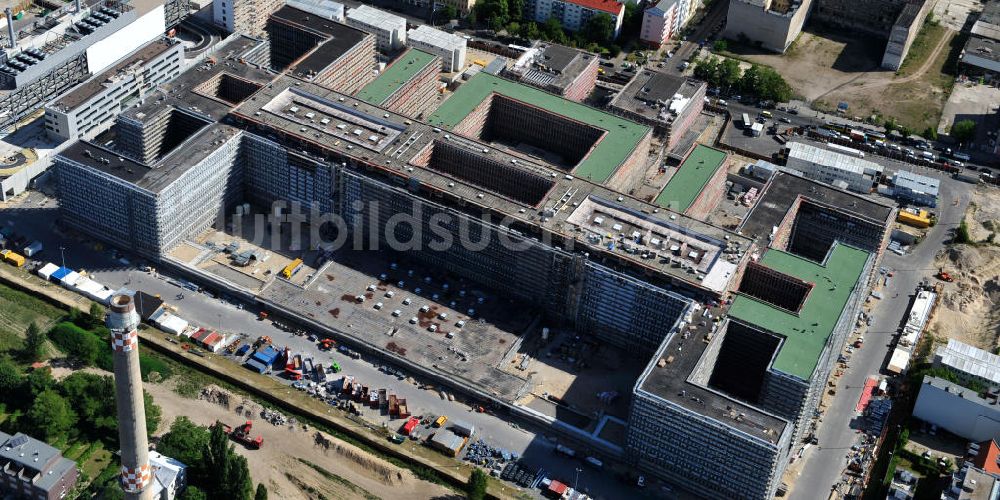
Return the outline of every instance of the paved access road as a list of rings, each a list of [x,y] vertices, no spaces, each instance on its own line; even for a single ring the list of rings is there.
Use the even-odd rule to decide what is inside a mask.
[[[824,496],[840,481],[850,447],[856,440],[856,430],[852,425],[858,414],[855,410],[867,377],[879,375],[889,354],[893,336],[898,330],[906,314],[918,283],[932,276],[936,270],[933,266],[935,255],[950,238],[952,230],[958,225],[970,199],[971,185],[958,182],[945,177],[941,184],[940,204],[937,209],[940,222],[929,231],[926,238],[912,249],[913,253],[902,256],[887,251],[881,265],[895,272],[888,287],[882,291],[884,299],[876,302],[871,310],[872,324],[866,334],[864,347],[855,350],[851,357],[850,365],[838,383],[836,396],[831,399],[817,433],[818,445],[807,451],[804,457],[806,461],[799,477],[794,479],[790,489],[792,500],[813,500]]]

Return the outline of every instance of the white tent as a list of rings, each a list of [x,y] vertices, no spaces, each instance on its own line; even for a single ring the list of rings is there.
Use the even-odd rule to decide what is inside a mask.
[[[45,280],[49,280],[51,276],[55,271],[60,267],[52,263],[47,263],[40,268],[36,273]]]
[[[80,274],[74,271],[72,271],[60,280],[60,283],[67,288],[71,288],[82,278]]]
[[[156,322],[160,329],[168,333],[178,335],[185,331],[188,327],[188,322],[180,317],[167,313],[163,313],[157,317]]]

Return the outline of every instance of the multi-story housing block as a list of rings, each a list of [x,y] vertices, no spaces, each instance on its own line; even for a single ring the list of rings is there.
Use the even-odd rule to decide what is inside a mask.
[[[441,85],[438,80],[441,70],[441,57],[416,49],[407,49],[372,82],[364,87],[356,94],[357,98],[400,114],[420,119],[436,107],[440,95]]]
[[[218,0],[212,2],[213,23],[231,33],[238,33],[256,37],[264,36],[270,14],[282,7],[284,3],[280,0]]]
[[[16,498],[24,498],[50,500],[58,500],[66,497],[73,489],[77,482],[79,474],[76,463],[63,457],[58,449],[22,433],[18,433],[13,436],[0,432],[0,492]]]
[[[615,38],[619,35],[624,15],[624,4],[615,0],[529,0],[525,3],[524,14],[525,19],[539,23],[543,23],[552,18],[558,20],[565,29],[576,31],[582,28],[593,17],[600,14],[605,14],[611,17]]]
[[[581,102],[588,97],[596,85],[599,63],[599,58],[596,54],[556,44],[539,44],[525,52],[505,74],[523,83],[557,94],[574,101]]]

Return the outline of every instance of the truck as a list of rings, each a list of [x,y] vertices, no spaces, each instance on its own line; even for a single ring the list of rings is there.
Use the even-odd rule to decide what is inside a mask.
[[[585,458],[585,462],[594,467],[598,469],[604,468],[603,467],[603,462],[597,458],[592,456],[589,456]]]
[[[27,257],[32,257],[38,254],[42,251],[43,247],[42,242],[35,240],[23,249],[24,255]]]
[[[247,366],[262,374],[268,372],[280,353],[270,345],[265,345],[257,350],[246,362]]]
[[[432,426],[438,428],[443,427],[448,420],[448,416],[443,415],[439,416],[434,422]]]
[[[419,420],[415,417],[410,417],[403,425],[400,432],[404,435],[410,435],[415,428],[419,425]]]
[[[294,275],[301,269],[303,265],[303,261],[300,257],[291,262],[282,269],[281,274],[284,278],[289,279]]]
[[[316,381],[321,383],[326,381],[327,377],[326,370],[322,364],[317,363],[315,368],[316,376]]]
[[[25,258],[19,254],[10,250],[4,250],[0,252],[0,256],[3,260],[9,264],[19,267],[23,266],[25,262]]]
[[[286,350],[286,358],[287,360],[284,372],[293,380],[301,380],[303,375],[303,371],[302,358],[301,354],[290,354],[288,350]]]
[[[251,420],[247,420],[244,424],[234,429],[225,424],[221,424],[225,433],[232,439],[242,444],[250,449],[261,449],[263,442],[263,438],[259,435],[255,438],[250,437],[253,424]]]

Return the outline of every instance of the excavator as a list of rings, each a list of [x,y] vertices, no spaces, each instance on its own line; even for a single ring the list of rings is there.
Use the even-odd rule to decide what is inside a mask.
[[[954,277],[950,273],[943,271],[943,268],[939,268],[939,272],[934,276],[938,279],[945,282],[954,282]]]

